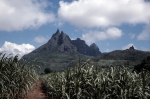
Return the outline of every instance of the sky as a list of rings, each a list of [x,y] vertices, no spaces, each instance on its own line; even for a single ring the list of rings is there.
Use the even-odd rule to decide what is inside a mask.
[[[56,31],[58,29],[62,31],[68,35],[72,39],[80,38],[86,42],[86,44],[90,45],[94,43],[98,46],[101,52],[110,52],[114,50],[123,50],[127,49],[132,46],[133,46],[138,50],[146,51],[150,51],[150,10],[149,12],[150,6],[150,0],[0,0],[0,52],[3,52],[15,55],[19,54],[20,57],[34,50],[47,42]]]

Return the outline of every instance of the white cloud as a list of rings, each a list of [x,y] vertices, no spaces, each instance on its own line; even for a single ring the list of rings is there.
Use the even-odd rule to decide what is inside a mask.
[[[43,0],[38,1],[40,0],[0,0],[0,31],[7,31],[20,30],[28,28],[35,28],[39,27],[44,24],[53,22],[55,19],[55,15],[51,12],[49,11],[48,13],[45,9],[52,4],[45,0],[41,1]]]
[[[26,54],[34,50],[36,48],[32,45],[28,44],[22,44],[20,45],[6,41],[5,41],[4,45],[0,48],[0,52],[2,52],[10,54],[15,55],[19,54],[19,57],[21,57]]]
[[[121,37],[123,34],[121,30],[117,28],[113,27],[111,28],[106,29],[108,30],[102,31],[89,31],[88,33],[84,34],[82,34],[82,39],[86,41],[88,45],[89,44],[90,44],[100,40],[112,39],[116,39]]]
[[[139,40],[150,40],[150,24],[148,24],[142,32],[142,33],[139,34],[137,38]]]
[[[144,2],[144,0],[93,0],[76,0],[71,2],[61,1],[59,2],[60,6],[60,7],[58,10],[58,14],[61,19],[66,21],[78,27],[90,27],[88,28],[97,27],[103,27],[120,25],[124,23],[134,24],[141,23],[148,23],[148,21],[150,17],[150,11],[147,10],[150,9],[150,3]]]
[[[135,50],[136,49],[138,48],[133,44],[131,43],[127,45],[122,47],[122,50],[124,50],[128,49],[133,46]]]
[[[48,41],[48,39],[42,36],[38,36],[34,38],[34,41],[38,43],[44,43]]]
[[[129,39],[134,39],[135,38],[135,34],[131,33],[130,33],[127,35],[131,38]]]

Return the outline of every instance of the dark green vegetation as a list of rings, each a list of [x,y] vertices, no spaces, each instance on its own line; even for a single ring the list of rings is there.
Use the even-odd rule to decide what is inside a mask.
[[[144,58],[148,57],[149,55],[150,57],[150,52],[141,51],[133,49],[135,48],[133,47],[128,48],[130,49],[122,50],[118,50],[107,53],[102,53],[96,57],[89,59],[91,65],[93,65],[99,68],[106,68],[114,66],[123,66],[131,68],[134,68],[134,66],[140,64]],[[71,63],[67,66],[69,67],[72,67],[76,65],[78,61],[75,61]]]
[[[150,73],[150,56],[146,57],[148,58],[143,59],[141,63],[135,66],[134,65],[134,70],[138,71],[139,72],[140,72],[144,69],[149,71]]]
[[[49,98],[54,99],[149,99],[150,97],[150,72],[146,71],[143,71],[139,73],[133,71],[127,67],[120,66],[107,68],[95,69],[92,65],[87,63],[82,64],[81,65],[79,61],[78,64],[72,68],[69,69],[64,72],[50,73],[52,74],[45,75],[41,77],[47,91]]]
[[[97,64],[102,67],[118,66],[125,66],[133,68],[136,65],[141,63],[143,59],[149,56],[150,56],[150,52],[141,51],[134,49],[133,45],[132,47],[128,48],[130,49],[122,50],[118,50],[107,53],[103,53],[98,56],[97,57],[92,59],[93,63]]]
[[[44,73],[47,74],[52,72],[53,71],[49,68],[45,68]]]
[[[134,49],[134,47],[130,47],[129,49],[123,50],[116,50],[109,53],[104,53],[99,55],[98,58],[100,59],[104,59],[108,60],[109,59],[114,60],[112,59],[117,60],[126,60],[137,61],[141,60],[140,61],[147,57],[148,56],[150,56],[150,52],[147,52]]]
[[[65,69],[66,69],[68,64],[73,62],[77,60],[78,59],[82,56],[82,60],[84,60],[90,58],[91,58],[91,57],[79,54],[80,53],[73,53],[63,52],[65,53],[59,52],[54,52],[52,53],[46,52],[42,53],[30,53],[30,55],[24,57],[24,59],[29,60],[33,60],[28,62],[32,62],[30,63],[33,64],[41,66],[42,71],[46,68],[48,67],[52,69],[54,71],[61,71]],[[41,73],[41,70],[40,71]]]
[[[0,99],[20,99],[24,97],[29,90],[31,88],[32,84],[36,82],[38,78],[38,76],[34,69],[35,68],[29,67],[27,66],[25,62],[18,61],[17,56],[9,58],[4,55],[6,54],[0,54]]]

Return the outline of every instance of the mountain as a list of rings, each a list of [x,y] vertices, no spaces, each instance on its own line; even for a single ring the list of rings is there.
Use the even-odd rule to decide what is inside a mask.
[[[87,45],[85,41],[78,38],[75,40],[71,40],[67,34],[66,34],[62,31],[57,30],[56,33],[54,33],[49,41],[45,44],[41,46],[35,50],[28,54],[23,56],[22,59],[24,59],[28,61],[32,64],[38,65],[41,66],[42,70],[43,70],[48,67],[49,67],[53,70],[60,70],[61,68],[65,69],[65,68],[74,66],[78,63],[76,63],[79,58],[81,59],[81,61],[89,59],[91,60],[92,65],[96,65],[105,67],[106,66],[118,66],[123,65],[128,66],[132,66],[136,65],[142,61],[145,57],[150,56],[150,52],[147,52],[134,49],[134,47],[133,46],[128,49],[124,50],[117,50],[107,53],[101,53],[99,50],[98,46],[94,43],[89,46]]]
[[[138,64],[142,62],[143,59],[149,56],[150,56],[150,52],[142,51],[134,49],[134,48],[132,45],[129,49],[123,50],[117,50],[110,52],[106,53],[102,53],[98,55],[98,56],[91,59],[90,60],[91,65],[97,66],[100,67],[118,66],[128,66],[133,67]],[[69,63],[68,67],[71,67],[76,64],[75,62],[70,64]],[[98,48],[94,45],[92,46],[95,46],[96,50]]]
[[[46,51],[47,53],[47,51],[50,52],[80,52],[78,53],[90,56],[98,56],[101,52],[100,53],[99,49],[95,43],[94,45],[94,43],[90,46],[87,45],[84,40],[82,40],[79,38],[78,38],[75,40],[71,40],[67,34],[63,33],[63,32],[62,30],[60,34],[59,28],[56,32],[57,33],[54,33],[49,41],[45,44],[40,47],[34,51],[32,52],[34,53],[38,53],[36,52],[42,53]]]
[[[42,68],[43,69],[47,67],[50,67],[54,69],[55,70],[62,67],[66,66],[72,62],[79,59],[79,56],[81,60],[86,60],[84,59],[92,58],[94,56],[98,56],[101,52],[100,53],[99,49],[96,44],[91,44],[93,45],[89,46],[85,43],[85,41],[78,38],[75,40],[71,40],[67,34],[65,34],[62,30],[60,33],[59,28],[52,36],[50,40],[45,44],[41,46],[35,50],[28,54],[23,56],[22,59],[24,59],[33,63],[33,61],[36,65],[40,65]]]
[[[107,53],[100,54],[97,58],[102,59],[108,59],[123,60],[133,60],[133,61],[137,60],[141,60],[148,56],[150,56],[150,52],[142,51],[134,49],[133,45],[132,47],[128,48],[130,49],[122,50],[117,50]]]
[[[80,39],[80,38],[75,39],[77,40],[72,40],[71,43],[75,46],[76,46],[78,52],[82,54],[92,56],[96,56],[100,54],[102,52],[100,52],[98,47],[94,42],[92,45],[88,46],[85,42],[85,41]]]
[[[95,56],[100,55],[100,52],[98,47],[94,42],[91,46],[90,44],[90,55],[93,56],[91,55]]]
[[[62,30],[61,34],[59,30],[57,30],[55,34],[53,34],[50,40],[45,44],[38,48],[34,51],[32,52],[35,53],[41,53],[45,52],[43,53],[48,52],[76,52],[77,50],[75,46],[71,44],[71,40],[68,35],[64,34]]]

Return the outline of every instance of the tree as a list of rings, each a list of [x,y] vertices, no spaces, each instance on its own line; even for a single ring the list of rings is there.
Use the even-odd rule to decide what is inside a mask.
[[[134,70],[139,71],[137,72],[141,72],[142,69],[146,69],[146,70],[150,71],[150,56],[146,57],[148,58],[143,59],[143,61],[139,64],[135,66],[134,65]]]
[[[46,67],[44,71],[45,73],[46,74],[51,73],[53,71],[51,69],[47,67],[47,69]]]

